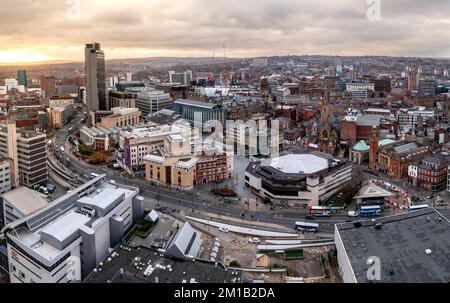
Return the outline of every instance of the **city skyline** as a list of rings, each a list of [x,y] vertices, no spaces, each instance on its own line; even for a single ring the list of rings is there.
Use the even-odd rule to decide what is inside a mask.
[[[221,1],[208,2],[203,0],[193,0],[168,4],[158,0],[148,3],[111,1],[107,4],[87,0],[61,1],[47,0],[41,1],[21,0],[14,4],[16,13],[0,12],[0,25],[3,30],[0,36],[5,43],[0,49],[0,64],[29,63],[47,61],[83,61],[83,46],[88,40],[101,42],[108,59],[159,57],[212,57],[214,52],[216,57],[224,57],[222,45],[226,45],[226,57],[252,57],[278,55],[303,55],[307,54],[348,56],[373,55],[443,58],[450,57],[449,46],[450,31],[448,27],[450,20],[445,14],[450,3],[442,0],[430,1],[353,1],[345,0],[334,3],[320,0],[313,3],[306,1],[267,1],[263,3],[248,1],[237,3]],[[438,43],[440,47],[430,47]],[[31,27],[32,31],[24,30]]]

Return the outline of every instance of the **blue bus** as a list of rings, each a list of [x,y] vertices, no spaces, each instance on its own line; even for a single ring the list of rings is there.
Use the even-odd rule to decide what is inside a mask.
[[[409,212],[417,211],[418,210],[428,208],[430,207],[426,204],[421,204],[423,205],[418,205],[410,206],[409,208]]]
[[[313,232],[317,232],[319,229],[319,224],[317,223],[312,223],[300,221],[296,222],[295,223],[295,229],[301,231]]]
[[[363,217],[376,216],[380,216],[381,214],[381,207],[378,205],[374,206],[362,206],[360,212],[360,216]]]

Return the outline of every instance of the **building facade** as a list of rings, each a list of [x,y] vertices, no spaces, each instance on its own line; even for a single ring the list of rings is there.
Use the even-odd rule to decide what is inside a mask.
[[[109,108],[121,107],[124,108],[135,108],[135,102],[137,98],[137,93],[122,91],[118,91],[114,92],[109,92]]]
[[[258,160],[250,163],[245,172],[245,183],[247,187],[251,188],[252,192],[267,201],[281,203],[285,202],[289,205],[294,206],[315,206],[320,205],[325,202],[344,188],[352,178],[352,164],[344,159],[333,157],[329,155],[318,152],[285,155],[277,158]]]
[[[32,214],[5,226],[1,232],[6,238],[9,269],[9,275],[11,283],[63,283],[81,281],[109,256],[111,248],[115,247],[136,221],[142,219],[144,213],[143,198],[137,195],[140,189],[106,181],[103,175],[62,196],[46,207]]]
[[[85,61],[86,83],[86,102],[89,112],[100,110],[107,110],[106,97],[105,72],[105,57],[104,53],[101,49],[99,43],[94,43],[92,44],[86,44],[85,51]]]
[[[162,91],[154,90],[147,90],[137,94],[137,98],[135,102],[135,106],[141,111],[142,115],[146,116],[154,113],[158,111],[164,109],[168,109],[172,111],[174,104],[169,94]]]
[[[211,122],[208,128],[216,126],[216,121],[220,122],[224,128],[224,119],[225,115],[223,107],[221,105],[204,102],[195,101],[187,99],[179,99],[175,101],[175,111],[188,121],[203,130],[206,122]],[[201,125],[195,125],[196,121],[197,122],[201,123]],[[198,116],[198,121],[195,120]]]
[[[139,124],[140,118],[141,113],[138,108],[112,108],[109,115],[106,115],[100,118],[100,122],[95,124],[95,126],[107,128],[118,127],[133,125]]]

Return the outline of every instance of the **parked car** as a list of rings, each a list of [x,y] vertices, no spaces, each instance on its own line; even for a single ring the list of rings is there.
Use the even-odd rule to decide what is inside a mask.
[[[219,227],[219,231],[226,233],[230,232],[228,231],[230,230],[226,227],[223,226]]]
[[[429,200],[430,200],[434,198],[434,195],[429,195],[425,198]]]
[[[305,218],[305,220],[316,220],[316,218],[314,216],[310,215],[306,215]]]
[[[249,243],[252,243],[257,244],[261,242],[262,241],[258,238],[254,237],[249,239]]]

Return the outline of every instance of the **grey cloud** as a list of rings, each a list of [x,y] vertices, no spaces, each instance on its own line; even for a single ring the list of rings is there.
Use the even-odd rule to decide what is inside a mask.
[[[121,1],[117,0],[105,1],[82,0],[81,21],[71,21],[66,18],[66,1],[54,0],[18,0],[14,2],[0,0],[0,7],[7,7],[0,11],[0,40],[9,42],[0,51],[29,46],[45,53],[45,45],[52,45],[56,52],[48,55],[72,58],[77,55],[82,60],[84,42],[99,41],[106,50],[110,49],[117,56],[134,56],[125,49],[158,50],[167,50],[170,55],[211,55],[213,49],[219,50],[225,43],[231,56],[294,54],[310,53],[352,55],[367,54],[439,56],[449,56],[448,42],[443,42],[437,47],[433,47],[435,40],[450,41],[450,19],[446,16],[450,7],[450,0],[423,1],[415,0],[381,0],[382,13],[380,21],[369,21],[366,17],[367,5],[365,0],[343,0],[339,1],[319,0],[183,0]]]

